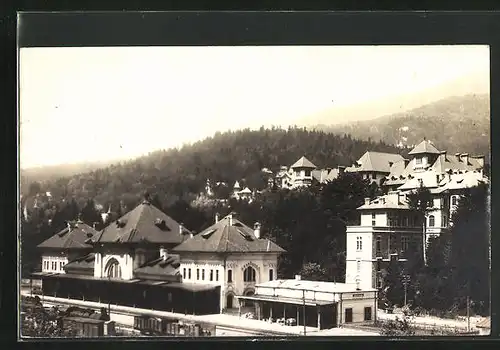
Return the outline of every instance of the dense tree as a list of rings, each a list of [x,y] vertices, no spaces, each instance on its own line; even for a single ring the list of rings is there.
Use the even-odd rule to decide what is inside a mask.
[[[320,264],[313,262],[309,262],[304,264],[303,265],[301,269],[300,268],[299,274],[303,279],[307,280],[324,281],[328,281],[329,279],[327,269],[323,268]]]

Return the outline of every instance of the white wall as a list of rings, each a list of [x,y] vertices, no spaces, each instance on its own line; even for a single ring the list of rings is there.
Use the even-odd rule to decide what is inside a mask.
[[[202,253],[196,256],[181,257],[180,272],[183,283],[193,283],[217,285],[221,286],[221,310],[226,308],[226,297],[229,292],[235,296],[233,300],[233,307],[238,307],[236,295],[241,295],[248,290],[254,290],[256,284],[269,281],[269,270],[273,268],[273,279],[277,279],[277,254],[253,254],[249,253],[243,254],[235,254],[228,256],[225,262],[222,258]],[[243,272],[247,266],[253,266],[256,271],[256,282],[245,282]],[[228,282],[228,270],[232,270],[232,282]],[[210,281],[210,270],[214,270],[213,281]],[[219,271],[219,281],[216,280],[216,271]],[[205,270],[205,278],[202,280],[202,270]],[[196,269],[199,269],[199,279],[197,279]],[[184,278],[184,269],[186,269],[186,278]],[[189,269],[191,269],[191,278],[189,278]],[[226,267],[224,268],[224,262]]]
[[[42,257],[42,272],[59,273],[65,273],[63,266],[67,264],[69,259],[65,256],[57,255],[45,255],[45,253]]]
[[[361,288],[366,287],[372,287],[373,244],[373,234],[370,232],[347,232],[346,237],[346,283],[356,283],[356,279],[358,276]],[[357,249],[358,236],[361,238],[362,245],[361,250]],[[358,260],[359,262],[359,270],[358,267]]]
[[[100,278],[106,277],[106,272],[105,270],[106,266],[111,259],[116,259],[120,265],[122,278],[124,280],[129,280],[134,278],[133,274],[134,262],[133,257],[129,254],[124,253],[122,254],[114,254],[110,252],[106,252],[102,253],[96,253],[95,255],[94,276]]]
[[[387,213],[383,212],[376,212],[375,215],[376,226],[387,226]],[[372,226],[372,212],[364,211],[361,214],[361,226]]]
[[[339,312],[338,319],[340,324],[345,324],[345,310],[352,307],[352,323],[369,322],[364,320],[364,307],[371,307],[371,321],[374,321],[376,311],[375,306],[375,299],[373,294],[364,293],[366,298],[362,299],[347,299],[349,293],[342,293],[342,301],[339,305]]]

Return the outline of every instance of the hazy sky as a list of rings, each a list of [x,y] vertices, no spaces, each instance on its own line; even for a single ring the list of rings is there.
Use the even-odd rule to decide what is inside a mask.
[[[348,106],[393,96],[416,93],[470,74],[489,74],[489,48],[485,46],[437,46],[431,47],[389,46],[342,47],[290,46],[286,47],[139,47],[101,48],[24,48],[20,50],[20,164],[22,168],[45,165],[105,160],[137,156],[158,149],[174,147],[209,136],[218,130],[277,125],[286,126],[309,115],[337,106]]]

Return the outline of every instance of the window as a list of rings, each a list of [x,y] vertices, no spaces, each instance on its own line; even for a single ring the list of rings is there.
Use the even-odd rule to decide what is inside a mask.
[[[353,316],[353,312],[352,308],[346,308],[345,311],[345,323],[351,323],[353,319],[352,316]]]
[[[211,282],[212,280],[213,282],[213,271],[211,268],[210,273],[210,278],[209,276]]]
[[[361,269],[361,261],[359,260],[357,260],[357,273],[359,276]]]
[[[443,215],[442,222],[442,227],[448,227],[448,219],[447,215]]]
[[[372,318],[372,308],[370,307],[365,307],[364,310],[364,320],[366,321],[370,321]]]
[[[232,279],[232,270],[228,270],[227,273],[227,282],[229,282],[229,283],[233,282]]]
[[[63,271],[64,262],[60,262],[60,270]]]
[[[361,251],[362,249],[362,237],[358,236],[356,242],[356,249],[357,251]]]
[[[300,172],[298,171],[296,171],[295,174],[296,177],[300,177]]]
[[[457,196],[453,196],[451,197],[452,205],[456,206],[458,203]]]
[[[376,179],[376,173],[372,173],[372,179]]]
[[[381,237],[379,234],[376,238],[376,253],[379,254],[381,253]]]
[[[379,288],[380,290],[383,286],[383,279],[380,277],[379,276],[377,283],[378,290]]]
[[[205,280],[205,269],[202,269],[202,278],[200,279]]]
[[[269,272],[269,281],[272,281],[274,278],[273,273],[274,275],[274,273],[273,269],[270,269]]]
[[[376,226],[376,214],[374,213],[372,213],[372,226]]]
[[[402,226],[404,227],[408,227],[409,225],[409,221],[407,216],[403,216],[402,219]]]
[[[410,242],[409,237],[407,236],[401,236],[401,250],[404,251],[408,251],[409,246]]]
[[[56,266],[56,262],[52,262],[52,267],[51,265],[52,269],[52,270],[56,270],[57,264]]]
[[[196,279],[199,280],[200,278],[200,270],[198,269],[196,269],[197,276]]]
[[[244,271],[244,282],[255,282],[256,280],[256,272],[254,268],[250,266],[248,266]]]
[[[305,176],[308,177],[312,176],[311,175],[311,171],[310,170],[306,170],[305,172]]]
[[[415,161],[417,165],[421,165],[422,163],[422,158],[416,158]]]
[[[219,281],[219,270],[216,270],[216,281]]]
[[[435,219],[434,215],[430,215],[429,218],[429,227],[434,227],[435,225]]]
[[[191,268],[189,268],[188,271],[188,279],[191,279]]]
[[[113,259],[112,259],[108,262],[106,270],[106,274],[108,278],[121,278],[122,276],[121,268],[117,260]]]
[[[183,268],[183,278],[186,279],[186,268]]]

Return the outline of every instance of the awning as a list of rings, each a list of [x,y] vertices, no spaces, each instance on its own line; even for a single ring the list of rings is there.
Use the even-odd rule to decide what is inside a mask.
[[[253,295],[251,296],[235,296],[239,299],[248,300],[263,301],[280,303],[284,303],[297,305],[316,306],[332,305],[337,302],[331,301],[325,301],[306,299],[304,300],[300,298],[295,298],[283,297],[263,295]]]

